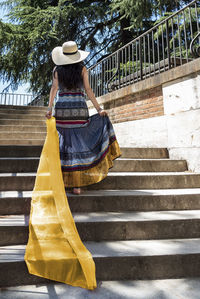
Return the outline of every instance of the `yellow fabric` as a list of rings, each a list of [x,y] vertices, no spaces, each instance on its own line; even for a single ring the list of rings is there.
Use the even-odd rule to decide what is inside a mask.
[[[99,182],[105,178],[107,176],[109,168],[113,167],[113,160],[120,156],[121,154],[119,146],[117,140],[115,140],[109,147],[109,149],[106,155],[100,163],[99,163],[95,166],[89,169],[80,171],[67,172],[63,172],[63,180],[66,188],[67,187],[80,187],[85,186]]]
[[[47,135],[41,156],[32,197],[31,210],[29,226],[29,238],[25,254],[25,261],[28,267],[29,273],[49,279],[69,284],[74,286],[78,286],[92,290],[96,288],[95,265],[91,254],[82,243],[78,233],[69,207],[65,191],[61,170],[59,148],[59,140],[56,128],[55,119],[53,117],[46,121],[47,125]]]

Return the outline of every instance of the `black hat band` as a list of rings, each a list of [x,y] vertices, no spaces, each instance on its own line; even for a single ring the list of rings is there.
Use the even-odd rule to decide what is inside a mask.
[[[77,49],[77,51],[69,53],[63,52],[64,55],[73,55],[77,53],[78,51]]]

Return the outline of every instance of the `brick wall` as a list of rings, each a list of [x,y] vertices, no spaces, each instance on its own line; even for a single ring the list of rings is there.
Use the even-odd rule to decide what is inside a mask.
[[[108,102],[104,104],[104,108],[108,111],[110,119],[112,123],[116,123],[147,118],[164,115],[163,100],[162,90],[162,86],[158,86],[153,88],[135,93],[131,95],[123,96],[125,97],[117,99]]]

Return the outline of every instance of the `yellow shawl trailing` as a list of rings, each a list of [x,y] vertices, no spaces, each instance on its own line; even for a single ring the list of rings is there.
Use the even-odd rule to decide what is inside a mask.
[[[59,150],[59,140],[56,128],[55,119],[53,117],[46,121],[47,125],[47,135],[40,159],[35,185],[32,197],[31,210],[29,226],[29,240],[26,248],[25,259],[29,273],[49,279],[69,284],[74,286],[78,286],[92,290],[96,288],[95,265],[91,254],[82,243],[76,228],[68,203],[65,191],[61,170]]]

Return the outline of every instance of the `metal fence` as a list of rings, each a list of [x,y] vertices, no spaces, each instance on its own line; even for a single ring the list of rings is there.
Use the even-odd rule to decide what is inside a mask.
[[[200,1],[195,0],[172,15],[159,23],[146,32],[104,59],[95,65],[89,68],[89,78],[92,89],[97,97],[105,94],[109,92],[150,77],[170,69],[188,62],[200,56],[200,30],[199,32],[200,24],[199,25],[200,17]]]
[[[0,105],[10,105],[27,106],[44,106],[44,99],[40,97],[39,96],[35,97],[32,95],[28,94],[24,94],[6,93],[0,93]]]

